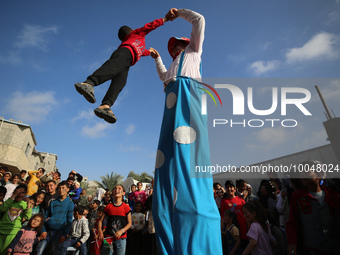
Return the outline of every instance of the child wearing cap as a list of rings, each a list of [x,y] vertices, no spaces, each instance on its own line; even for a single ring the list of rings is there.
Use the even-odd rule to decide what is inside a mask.
[[[163,18],[154,20],[154,21],[146,24],[142,27],[134,30],[127,26],[123,26],[119,29],[118,36],[122,42],[116,51],[113,52],[109,60],[108,60],[82,83],[76,83],[75,86],[76,90],[85,97],[85,99],[91,103],[95,103],[96,101],[94,94],[94,86],[97,86],[109,80],[112,80],[110,86],[100,106],[93,111],[99,117],[110,123],[115,123],[117,119],[110,108],[114,103],[120,92],[125,86],[127,79],[129,68],[134,65],[140,60],[141,56],[146,56],[150,55],[150,51],[145,48],[145,37],[148,33],[172,19],[169,13]]]

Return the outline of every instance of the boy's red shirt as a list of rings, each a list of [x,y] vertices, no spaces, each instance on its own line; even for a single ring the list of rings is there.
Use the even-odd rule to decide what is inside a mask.
[[[152,22],[145,24],[144,27],[133,30],[129,35],[125,36],[124,40],[120,45],[118,48],[124,47],[129,49],[131,53],[133,58],[131,66],[135,64],[136,62],[140,60],[141,56],[146,56],[150,55],[150,51],[145,47],[145,36],[150,32],[155,29],[164,24],[163,18],[159,18],[161,19],[157,19]]]
[[[114,232],[118,231],[124,227],[125,227],[125,220],[121,219],[126,218],[129,213],[131,213],[131,210],[129,206],[123,202],[120,206],[117,206],[113,204],[108,204],[105,208],[104,210],[107,216],[108,215],[105,235],[107,236],[111,236],[108,228],[110,228],[114,227],[113,232]],[[127,236],[127,232],[126,232],[118,238],[116,239],[126,238]],[[109,243],[113,240],[117,240],[113,237],[112,238],[106,239]],[[110,216],[116,217],[112,221],[110,221]]]

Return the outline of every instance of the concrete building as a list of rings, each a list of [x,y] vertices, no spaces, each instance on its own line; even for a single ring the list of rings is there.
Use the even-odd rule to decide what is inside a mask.
[[[6,120],[2,117],[0,117],[0,166],[7,166],[10,172],[14,174],[19,172],[24,169],[27,170],[38,170],[38,168],[43,167],[46,171],[46,173],[57,170],[56,163],[57,159],[57,155],[50,153],[42,152],[38,152],[35,147],[37,144],[34,134],[30,126],[19,121],[16,121],[12,119]]]

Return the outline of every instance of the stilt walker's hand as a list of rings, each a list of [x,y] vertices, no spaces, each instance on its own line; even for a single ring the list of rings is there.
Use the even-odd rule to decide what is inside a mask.
[[[150,46],[149,50],[151,54],[151,57],[155,59],[159,57],[160,55],[157,50],[151,47]]]
[[[167,14],[166,15],[166,19],[172,21],[177,18],[178,9],[175,8],[171,8]]]

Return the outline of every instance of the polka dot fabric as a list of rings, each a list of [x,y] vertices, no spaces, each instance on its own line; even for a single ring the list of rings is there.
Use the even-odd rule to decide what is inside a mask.
[[[201,116],[201,95],[203,91],[199,89],[201,85],[188,77],[177,77],[176,81],[169,83],[166,89],[165,107],[156,159],[153,207],[153,214],[158,240],[159,248],[162,254],[221,254],[220,217],[212,192],[213,181],[211,174],[195,173],[195,166],[210,166],[210,154],[206,116]]]

